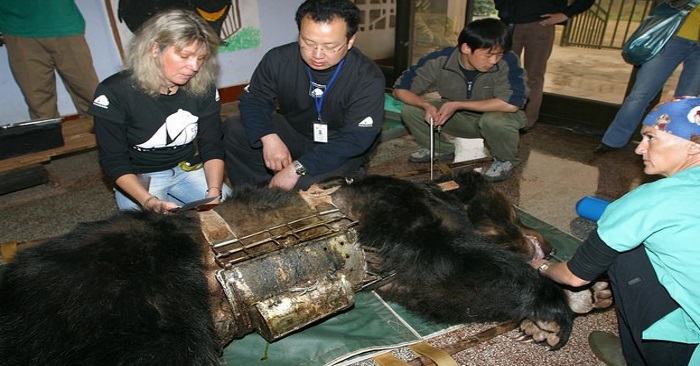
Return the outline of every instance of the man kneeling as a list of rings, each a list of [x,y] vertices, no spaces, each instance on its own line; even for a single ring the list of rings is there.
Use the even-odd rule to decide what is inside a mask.
[[[402,111],[402,118],[411,133],[423,147],[411,155],[409,161],[418,163],[430,161],[428,146],[431,138],[430,129],[427,125],[432,118],[435,128],[441,128],[444,133],[439,135],[439,151],[435,151],[438,159],[453,159],[455,146],[446,139],[445,134],[457,137],[472,138],[483,138],[494,157],[493,163],[483,176],[490,181],[502,181],[509,177],[513,168],[520,163],[517,153],[519,138],[519,129],[526,125],[526,117],[522,110],[527,100],[527,90],[524,73],[515,54],[510,51],[511,39],[506,25],[496,19],[481,19],[468,24],[459,35],[458,45],[428,54],[403,73],[395,83],[393,95],[406,104]],[[427,100],[421,95],[436,91],[442,96],[440,100]]]

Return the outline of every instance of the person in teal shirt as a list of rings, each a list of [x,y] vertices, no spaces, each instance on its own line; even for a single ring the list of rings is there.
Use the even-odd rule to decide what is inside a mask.
[[[572,286],[585,286],[607,270],[618,311],[618,323],[623,359],[614,364],[643,365],[700,365],[700,294],[698,283],[700,276],[700,97],[682,97],[656,106],[643,121],[642,140],[634,152],[642,156],[646,174],[666,177],[634,189],[608,206],[598,222],[598,227],[590,235],[569,261],[551,264],[545,260],[534,261],[533,266],[546,276],[558,282]],[[614,348],[595,343],[602,337],[589,337],[594,353],[610,364]]]
[[[98,81],[89,47],[84,36],[85,28],[85,20],[73,0],[1,0],[0,5],[0,31],[4,38],[11,72],[25,99],[31,119],[39,119],[59,117],[56,87],[56,71],[60,75],[72,99],[79,114],[85,114],[91,103]]]

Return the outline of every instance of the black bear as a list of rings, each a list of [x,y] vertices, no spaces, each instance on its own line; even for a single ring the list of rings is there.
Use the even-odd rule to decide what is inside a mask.
[[[15,259],[4,267],[0,294],[0,365],[218,365],[219,348],[209,304],[209,292],[205,278],[201,246],[196,239],[200,235],[198,221],[191,215],[166,216],[144,212],[121,213],[107,220],[80,224],[70,233],[19,251]]]
[[[383,176],[371,176],[344,186],[332,194],[333,203],[359,221],[359,240],[362,244],[379,249],[380,263],[375,270],[393,273],[393,281],[379,289],[385,296],[423,316],[439,322],[459,323],[484,321],[527,320],[544,328],[548,334],[538,334],[537,340],[546,340],[552,349],[558,349],[566,343],[571,333],[574,315],[567,303],[567,298],[562,288],[530,267],[528,261],[552,249],[542,238],[520,224],[514,209],[507,199],[492,188],[478,173],[469,171],[450,177],[459,187],[452,190],[443,190],[436,182],[416,183]]]
[[[208,272],[212,264],[204,249],[202,227],[197,215],[190,213],[164,216],[150,213],[125,212],[106,220],[81,224],[69,233],[19,251],[14,261],[4,267],[0,289],[0,365],[48,364],[57,365],[97,364],[102,365],[215,365],[222,348],[231,339],[223,339],[213,319],[219,310],[215,302],[224,303],[222,289],[214,290]],[[380,288],[383,293],[409,309],[435,321],[453,323],[500,320],[530,321],[546,327],[546,341],[553,350],[563,346],[570,335],[573,319],[562,289],[540,275],[526,263],[548,251],[546,242],[520,225],[511,205],[477,174],[469,172],[452,177],[460,188],[446,192],[433,182],[417,183],[388,177],[372,176],[347,184],[326,183],[337,190],[327,197],[334,205],[359,221],[357,228],[359,240],[373,255],[371,267],[393,277]],[[273,225],[313,211],[301,194],[248,186],[236,188],[233,197],[215,209],[223,218],[239,227]]]

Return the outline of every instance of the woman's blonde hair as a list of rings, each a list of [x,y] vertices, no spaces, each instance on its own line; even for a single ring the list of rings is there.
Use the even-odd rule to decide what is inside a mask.
[[[153,46],[158,44],[159,54],[172,45],[177,53],[191,44],[199,44],[207,49],[207,55],[199,70],[185,85],[179,87],[188,93],[196,95],[205,95],[216,82],[219,66],[217,56],[217,49],[221,40],[207,22],[197,14],[191,11],[182,9],[169,9],[161,12],[153,16],[142,25],[136,33],[130,45],[126,66],[132,73],[131,77],[138,88],[150,95],[155,96],[159,95],[163,80],[161,68],[161,57],[153,57],[152,52]]]

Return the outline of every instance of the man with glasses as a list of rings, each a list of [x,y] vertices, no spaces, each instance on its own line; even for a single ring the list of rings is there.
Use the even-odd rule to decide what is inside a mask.
[[[250,83],[239,96],[240,117],[235,116],[225,120],[226,167],[228,176],[235,185],[266,183],[273,187],[285,190],[306,189],[314,183],[330,177],[357,177],[363,174],[365,165],[381,131],[383,116],[385,79],[378,66],[353,46],[360,19],[360,12],[353,2],[346,0],[306,0],[298,9],[295,17],[299,31],[298,41],[274,48],[265,55],[254,72]]]

